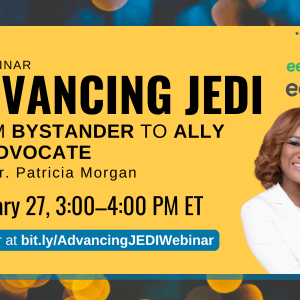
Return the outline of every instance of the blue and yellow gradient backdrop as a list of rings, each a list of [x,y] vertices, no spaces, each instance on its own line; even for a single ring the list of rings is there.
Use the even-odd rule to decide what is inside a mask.
[[[94,165],[112,164],[133,166],[140,170],[141,175],[137,181],[118,184],[118,191],[125,190],[129,192],[150,194],[149,182],[153,183],[157,192],[184,195],[185,191],[204,194],[203,213],[200,218],[146,217],[142,220],[104,217],[100,220],[83,218],[81,223],[73,218],[31,221],[21,218],[15,221],[5,218],[0,228],[49,229],[89,229],[150,228],[154,229],[177,228],[217,229],[221,236],[221,249],[215,253],[172,253],[148,253],[146,257],[135,253],[120,254],[110,253],[2,253],[1,273],[107,273],[192,273],[196,274],[223,273],[265,273],[250,251],[244,238],[239,215],[242,204],[263,190],[253,175],[254,161],[264,135],[281,111],[298,106],[298,98],[287,98],[284,86],[297,80],[297,75],[286,72],[286,65],[299,59],[296,29],[279,29],[275,32],[268,29],[222,29],[216,33],[212,28],[201,32],[194,28],[188,30],[154,29],[146,33],[140,29],[129,29],[117,31],[110,29],[100,33],[95,28],[88,32],[80,28],[68,31],[45,28],[27,29],[3,29],[2,38],[8,45],[0,50],[3,59],[16,60],[28,59],[32,61],[33,71],[22,72],[29,78],[43,73],[50,83],[54,75],[75,75],[79,78],[91,73],[105,77],[109,75],[142,75],[147,78],[159,73],[168,76],[172,82],[172,118],[158,119],[146,113],[143,118],[118,116],[108,118],[104,116],[89,118],[85,116],[64,118],[63,122],[74,123],[105,122],[162,123],[171,128],[179,123],[209,126],[216,122],[225,124],[223,137],[219,140],[191,140],[178,143],[172,139],[144,141],[122,142],[122,153],[118,150],[119,144],[107,140],[102,143],[92,142],[97,154],[93,161]],[[168,25],[191,26],[238,25],[300,25],[300,4],[297,0],[231,1],[130,0],[117,10],[107,11],[99,4],[86,0],[35,1],[31,0],[1,0],[0,5],[0,25],[89,25],[96,26],[111,25],[124,26]],[[298,281],[259,281],[240,279],[232,281],[217,280],[213,277],[206,280],[124,280],[88,279],[84,281],[54,276],[16,278],[1,276],[0,287],[0,299],[27,299],[102,300],[123,299],[250,300],[269,300],[298,299],[300,291]],[[186,117],[181,114],[187,106],[188,90],[188,76],[193,75],[239,75],[249,79],[254,75],[261,75],[263,79],[263,115],[253,116],[249,113],[234,118],[223,115],[212,117],[200,115]],[[76,192],[84,194],[81,183],[49,180],[32,184],[27,180],[17,182],[8,180],[2,187],[2,193],[20,199],[28,192],[42,193],[46,191],[49,197],[63,193],[70,197]],[[107,197],[115,187],[114,183],[92,180],[84,183],[85,190],[100,192]],[[2,122],[6,124],[29,122],[23,106],[23,115],[7,118],[6,109],[1,102]],[[33,123],[52,123],[54,118],[40,115],[29,121]],[[26,166],[27,161],[10,161],[3,163],[13,168],[20,164]],[[5,71],[3,75],[17,76],[19,72]],[[36,160],[29,167],[36,168],[42,163]],[[68,161],[65,166],[73,167],[75,163]],[[5,143],[19,144],[6,138]],[[130,36],[139,36],[134,40],[127,41]],[[23,92],[28,95],[29,90],[27,86]],[[223,88],[221,83],[218,87],[222,94]],[[155,56],[156,65],[150,61]],[[138,155],[130,149],[139,150]],[[54,163],[59,168],[62,163]]]
[[[164,25],[191,26],[237,25],[249,25],[253,26],[258,25],[266,26],[279,25],[300,25],[300,4],[298,0],[189,0],[76,0],[42,0],[38,1],[34,0],[1,0],[0,5],[0,25],[10,26],[11,25],[30,25],[41,26],[45,25],[76,26],[101,26],[105,25],[130,26]]]

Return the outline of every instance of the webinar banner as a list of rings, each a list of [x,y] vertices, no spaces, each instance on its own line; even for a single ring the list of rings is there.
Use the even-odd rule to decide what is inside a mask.
[[[1,49],[0,54],[0,220],[0,299],[103,300],[125,299],[174,300],[272,300],[299,299],[300,261],[300,62],[299,58],[300,34],[300,3],[295,0],[202,0],[39,0],[0,0]]]

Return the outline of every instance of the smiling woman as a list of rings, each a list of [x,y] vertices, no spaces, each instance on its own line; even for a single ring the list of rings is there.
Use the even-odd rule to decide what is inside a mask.
[[[258,156],[255,162],[256,167],[255,174],[262,184],[267,190],[249,201],[243,206],[241,214],[245,235],[249,246],[255,256],[258,260],[269,273],[278,273],[285,274],[289,273],[300,274],[300,165],[300,108],[295,108],[287,111],[280,115],[271,128],[266,134]]]
[[[300,207],[299,187],[300,183],[300,171],[299,173],[300,167],[300,126],[294,132],[287,142],[283,146],[281,156],[281,165],[282,175],[281,186],[287,193],[296,206]]]

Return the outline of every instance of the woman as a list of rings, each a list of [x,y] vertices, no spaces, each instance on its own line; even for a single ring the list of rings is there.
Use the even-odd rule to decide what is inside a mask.
[[[295,108],[287,111],[280,115],[265,136],[258,156],[255,162],[255,174],[262,184],[267,190],[249,201],[243,206],[241,214],[245,235],[249,246],[255,256],[258,260],[269,273],[294,274],[300,274],[300,108]]]

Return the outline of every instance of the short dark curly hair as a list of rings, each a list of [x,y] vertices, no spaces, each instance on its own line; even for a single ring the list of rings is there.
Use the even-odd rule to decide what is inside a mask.
[[[270,129],[266,134],[264,138],[263,143],[260,149],[259,154],[255,161],[255,175],[261,182],[263,186],[267,189],[271,187],[281,181],[282,177],[282,172],[280,166],[280,159],[283,146],[285,142],[289,139],[292,134],[300,125],[300,108],[293,108],[282,113],[276,120]]]

